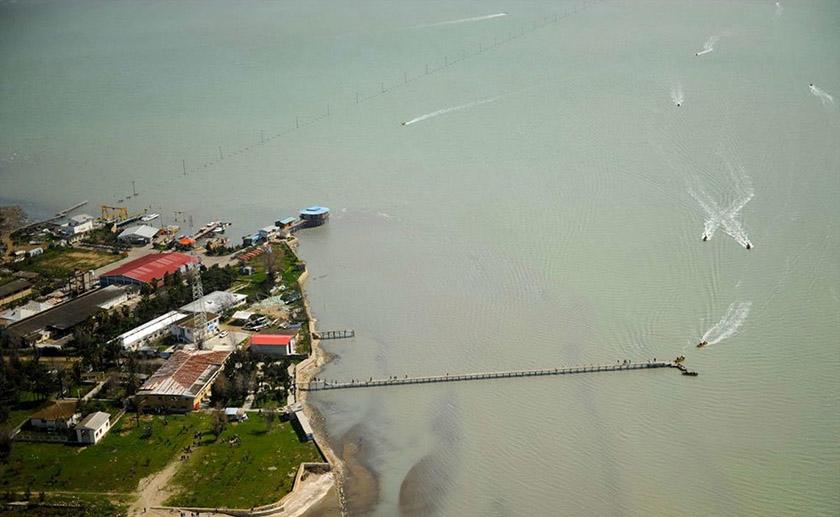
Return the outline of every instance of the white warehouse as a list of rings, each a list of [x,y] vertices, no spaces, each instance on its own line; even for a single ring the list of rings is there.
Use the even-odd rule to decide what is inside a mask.
[[[172,324],[186,317],[186,315],[177,311],[172,311],[122,334],[116,338],[125,351],[136,351],[141,347],[161,338],[170,333],[170,328]]]

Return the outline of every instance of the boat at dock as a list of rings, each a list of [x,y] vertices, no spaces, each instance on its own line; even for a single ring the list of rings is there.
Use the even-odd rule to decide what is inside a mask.
[[[160,214],[156,213],[153,213],[142,216],[140,219],[142,222],[149,222],[154,220],[160,217]]]

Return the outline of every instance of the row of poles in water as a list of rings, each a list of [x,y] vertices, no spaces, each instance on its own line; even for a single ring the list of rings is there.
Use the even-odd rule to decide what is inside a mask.
[[[480,42],[478,49],[471,52],[462,49],[460,57],[450,61],[448,56],[444,56],[443,65],[431,66],[426,63],[424,72],[412,78],[407,71],[403,75],[403,82],[387,86],[384,81],[380,83],[379,90],[374,93],[366,95],[359,92],[355,93],[355,105],[375,98],[429,75],[445,69],[457,63],[482,54],[508,42],[573,15],[604,0],[584,0],[582,6],[576,6],[566,10],[562,13],[544,17],[541,24],[535,19],[530,29],[520,25],[519,35],[509,30],[507,37],[502,39],[494,38],[493,44],[486,47]],[[270,142],[270,141],[320,121],[330,116],[330,106],[328,103],[324,112],[318,115],[296,115],[294,128],[288,128],[272,135],[267,135],[265,130],[260,130],[260,141],[250,145],[225,154],[222,146],[218,146],[219,158],[188,168],[186,159],[182,159],[182,166],[181,171],[184,176],[212,166],[226,158],[230,158]]]

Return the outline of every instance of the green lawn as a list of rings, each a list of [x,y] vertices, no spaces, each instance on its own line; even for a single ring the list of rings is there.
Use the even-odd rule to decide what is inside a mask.
[[[118,492],[125,493],[134,491],[140,479],[162,468],[179,454],[182,449],[193,441],[193,431],[208,429],[209,414],[191,413],[186,415],[148,416],[143,418],[139,427],[135,425],[135,419],[127,413],[97,445],[85,447],[42,443],[15,442],[9,463],[0,466],[0,490],[22,491],[29,487],[32,492],[45,491]],[[147,426],[151,426],[151,435],[147,435]]]
[[[324,461],[313,442],[301,443],[290,423],[276,420],[270,431],[266,431],[267,427],[263,416],[250,412],[250,420],[242,423],[230,424],[219,440],[209,445],[197,448],[190,459],[176,474],[172,484],[181,491],[165,504],[174,505],[212,507],[247,508],[271,503],[280,499],[290,491],[299,463]],[[229,446],[228,439],[237,434],[241,439],[241,445]]]
[[[29,417],[29,415],[37,411],[43,405],[44,405],[48,402],[39,398],[34,398],[30,400],[22,400],[12,405],[10,411],[8,422],[9,426],[13,428],[20,424]]]

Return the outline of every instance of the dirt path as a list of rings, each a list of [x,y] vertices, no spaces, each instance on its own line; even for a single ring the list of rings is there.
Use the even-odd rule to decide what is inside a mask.
[[[156,515],[153,513],[146,513],[146,509],[153,506],[161,506],[172,494],[169,482],[181,464],[180,460],[174,460],[163,469],[141,480],[138,487],[138,497],[136,501],[129,509],[129,516],[142,515]]]

